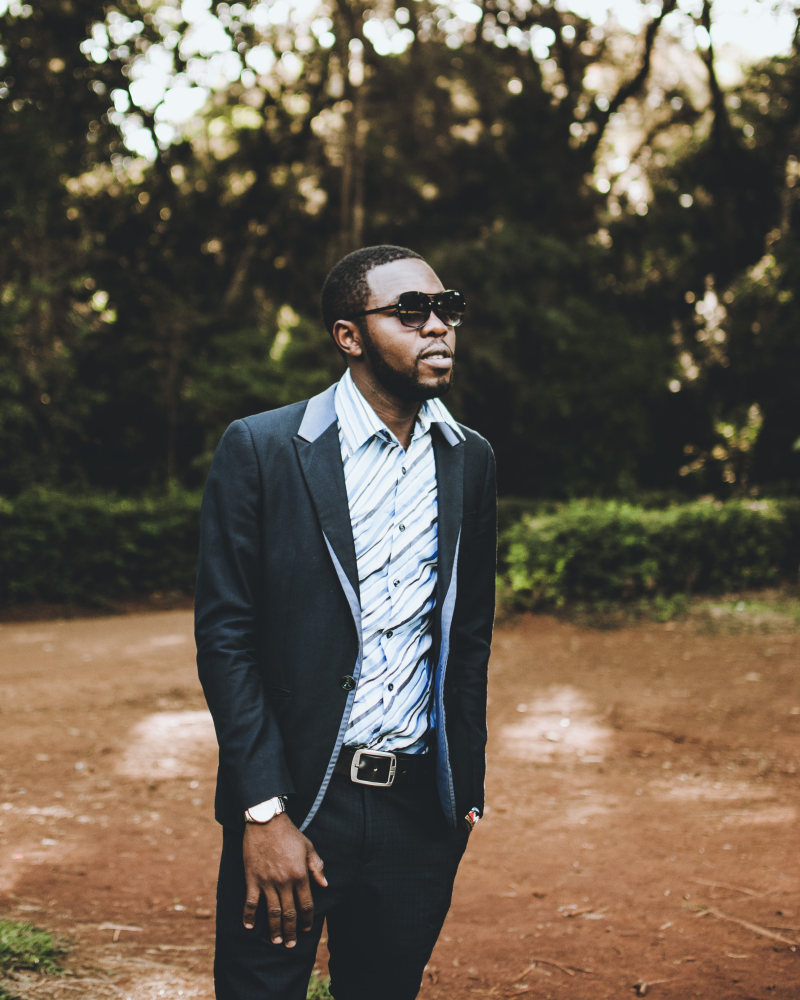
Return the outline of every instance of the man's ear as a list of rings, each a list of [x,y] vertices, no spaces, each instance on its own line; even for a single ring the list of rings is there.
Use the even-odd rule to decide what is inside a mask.
[[[352,358],[359,357],[363,354],[363,349],[360,331],[357,325],[351,321],[341,320],[337,320],[332,330],[332,336],[335,343],[341,352]]]

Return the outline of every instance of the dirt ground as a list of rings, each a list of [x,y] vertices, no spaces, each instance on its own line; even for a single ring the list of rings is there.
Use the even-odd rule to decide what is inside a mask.
[[[748,998],[787,1000],[800,998],[800,788],[800,639],[795,628],[753,628],[731,633],[689,623],[648,624],[601,632],[537,615],[499,626],[491,669],[488,815],[474,833],[457,882],[452,910],[425,976],[421,1000],[531,997],[540,1000],[599,1000],[643,995],[670,1000]],[[195,675],[190,613],[184,610],[111,617],[0,623],[0,914],[33,922],[71,940],[67,978],[23,976],[6,988],[25,999],[136,1000],[211,998],[212,912],[219,832],[212,818],[215,741]]]

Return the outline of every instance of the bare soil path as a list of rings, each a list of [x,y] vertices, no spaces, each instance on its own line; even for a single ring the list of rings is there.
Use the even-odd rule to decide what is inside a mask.
[[[546,617],[526,617],[497,628],[491,679],[489,813],[471,839],[445,930],[426,973],[421,1000],[530,997],[539,1000],[599,1000],[639,995],[672,1000],[796,1000],[800,995],[800,636],[790,628],[713,635],[688,624],[649,624],[609,631],[584,629]],[[213,733],[195,676],[190,614],[183,610],[110,617],[0,624],[0,914],[51,929],[73,941],[65,978],[23,977],[9,986],[22,998],[101,1000],[209,999],[215,872],[219,833],[211,816],[215,755]]]

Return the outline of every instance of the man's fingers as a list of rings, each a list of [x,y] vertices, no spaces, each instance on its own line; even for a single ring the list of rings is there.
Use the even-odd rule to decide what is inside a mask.
[[[255,917],[260,895],[259,890],[257,885],[248,881],[246,887],[246,896],[243,913],[243,923],[245,928],[249,930],[253,929],[255,922]]]
[[[314,909],[309,872],[320,886],[328,885],[323,873],[323,863],[310,841],[301,834],[286,816],[282,814],[263,826],[247,825],[244,835],[243,848],[246,888],[246,898],[243,916],[244,925],[248,930],[254,927],[257,907],[262,893],[266,906],[269,939],[274,943],[290,948],[296,945],[298,931],[307,932],[313,925]]]
[[[280,944],[284,941],[283,931],[283,910],[280,898],[274,890],[265,890],[265,897],[270,940],[275,944]]]
[[[297,913],[294,895],[291,885],[284,890],[280,902],[282,913],[283,940],[287,948],[293,948],[296,944],[297,932]],[[274,943],[279,943],[273,935],[272,939]]]
[[[312,929],[314,917],[314,905],[310,887],[310,883],[307,881],[296,886],[296,893],[298,912],[298,927],[301,932],[306,932]]]
[[[307,854],[307,866],[312,876],[319,885],[326,888],[328,884],[324,874],[324,863],[309,841],[309,848]]]

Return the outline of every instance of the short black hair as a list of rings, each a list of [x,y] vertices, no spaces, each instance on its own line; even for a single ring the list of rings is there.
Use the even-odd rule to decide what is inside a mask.
[[[377,245],[362,248],[350,253],[340,260],[330,271],[323,285],[321,296],[321,307],[323,321],[328,332],[332,333],[335,323],[339,320],[352,316],[365,308],[370,292],[367,280],[368,274],[377,267],[401,259],[423,259],[420,254],[408,248],[392,245]]]

